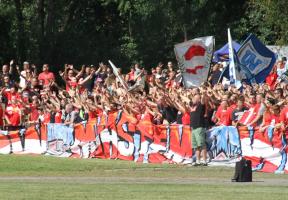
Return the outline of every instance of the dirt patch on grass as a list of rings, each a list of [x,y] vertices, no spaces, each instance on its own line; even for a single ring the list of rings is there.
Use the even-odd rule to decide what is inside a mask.
[[[235,184],[246,185],[250,185],[277,186],[288,186],[288,179],[262,179],[260,178],[254,179],[252,183],[235,183],[228,179],[210,178],[169,178],[155,178],[147,177],[143,178],[131,177],[65,177],[44,177],[23,176],[21,177],[0,177],[0,183],[9,181],[10,182],[14,181],[21,182],[37,182],[42,183],[40,182],[70,183],[93,184],[104,184],[102,183],[113,184],[123,183],[130,184],[193,184],[216,185],[228,185]]]

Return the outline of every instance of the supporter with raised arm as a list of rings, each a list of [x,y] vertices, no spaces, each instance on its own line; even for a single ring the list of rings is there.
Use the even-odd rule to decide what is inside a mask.
[[[257,94],[256,97],[256,103],[252,108],[254,109],[252,115],[253,115],[251,119],[248,123],[248,124],[246,125],[255,127],[260,125],[261,124],[263,119],[263,115],[266,109],[264,102],[264,95],[262,94]]]
[[[29,62],[25,61],[23,64],[23,69],[21,72],[19,66],[16,67],[17,71],[20,76],[19,79],[20,77],[19,86],[21,88],[25,88],[26,86],[26,79],[27,81],[26,76],[26,71],[29,70],[30,70],[30,66]]]
[[[206,158],[207,152],[205,139],[206,137],[205,122],[204,124],[205,118],[205,103],[206,99],[205,95],[200,96],[200,92],[198,89],[192,99],[192,101],[190,107],[190,125],[192,129],[192,146],[195,150],[196,158],[196,163],[193,165],[201,165],[200,161],[201,155],[202,152],[203,160],[203,166],[207,166],[207,156]]]
[[[216,125],[229,126],[232,124],[231,113],[231,108],[229,108],[228,102],[227,100],[223,100],[221,103],[221,112],[219,113],[217,117],[217,121]]]
[[[267,107],[263,115],[263,120],[260,126],[259,127],[260,132],[264,132],[269,126],[273,126],[273,128],[277,129],[281,127],[280,120],[280,106],[276,105],[276,101],[272,99],[269,99],[266,105],[267,105]]]
[[[49,72],[49,65],[47,64],[43,64],[42,71],[39,75],[38,78],[38,80],[42,82],[44,87],[48,86],[51,82],[55,81],[55,77],[53,73],[51,72]]]
[[[12,128],[13,129],[15,129],[11,127],[17,127],[21,125],[22,119],[21,121],[22,112],[17,102],[17,99],[14,95],[11,99],[10,103],[6,106],[5,115],[6,124]]]
[[[4,77],[7,76],[9,77],[9,80],[14,82],[15,77],[12,75],[13,71],[13,66],[15,65],[15,61],[13,60],[11,60],[10,63],[10,65],[5,64],[2,66],[2,70],[0,74],[1,82],[3,86],[3,83],[2,82]]]
[[[243,96],[239,96],[241,97],[238,97],[237,102],[237,106],[232,112],[232,125],[235,126],[242,125],[239,122],[239,121],[242,117],[243,116],[245,111],[249,109],[246,107],[245,106],[245,98]]]

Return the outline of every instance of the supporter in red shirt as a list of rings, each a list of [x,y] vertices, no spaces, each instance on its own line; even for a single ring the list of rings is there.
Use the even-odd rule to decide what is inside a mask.
[[[217,109],[213,118],[212,121],[216,123],[217,121],[220,117],[222,110],[222,105],[220,104]],[[230,96],[227,94],[226,94],[222,96],[221,100],[223,101],[227,101],[227,103],[228,103]]]
[[[39,108],[38,98],[36,98],[34,97],[31,104],[30,105],[30,111],[29,120],[32,122],[38,122],[39,116],[40,115],[39,112],[38,108]]]
[[[169,72],[169,77],[167,81],[165,83],[165,87],[168,88],[172,88],[174,86],[175,82],[175,73],[176,72],[173,71]]]
[[[230,109],[233,111],[237,106],[237,102],[238,96],[235,94],[231,95],[231,98],[229,100],[231,101],[228,102],[229,106],[229,110]]]
[[[280,107],[277,105],[272,105],[264,112],[262,124],[260,126],[260,131],[263,132],[265,131],[267,127],[271,125],[276,127],[276,128],[280,127],[279,124],[281,120],[280,119]]]
[[[55,113],[55,123],[62,123],[62,113],[63,112],[59,111]]]
[[[13,126],[19,126],[21,122],[21,111],[18,105],[17,106],[17,101],[15,97],[12,97],[11,102],[11,103],[7,105],[5,113],[5,119],[7,120],[7,124]]]
[[[49,111],[48,110],[44,110],[43,113],[43,123],[45,124],[50,123],[51,119],[51,115]],[[40,116],[40,113],[39,114]]]
[[[247,125],[250,126],[254,126],[252,127],[258,126],[260,125],[263,119],[263,115],[265,111],[266,108],[264,104],[263,105],[264,95],[262,94],[257,94],[256,97],[256,103],[253,107],[252,105],[251,115],[251,119],[248,121]]]
[[[0,104],[0,126],[3,126],[4,124],[4,117],[3,119],[4,112],[3,108]]]
[[[40,81],[42,81],[43,85],[43,86],[47,86],[48,85],[55,80],[55,77],[53,73],[51,72],[49,72],[49,66],[48,64],[44,64],[43,67],[43,72],[39,74],[38,79]]]
[[[3,92],[4,97],[6,97],[9,104],[11,101],[11,99],[15,97],[16,100],[20,100],[21,98],[20,94],[18,92],[18,88],[16,86],[12,86],[10,89],[6,89],[2,90]]]
[[[185,125],[190,125],[190,112],[185,112],[182,117],[182,124]]]
[[[220,111],[219,115],[217,119],[217,123],[215,124],[219,125],[230,126],[232,122],[231,116],[232,110],[228,107],[228,103],[225,99],[223,102],[222,100],[221,107],[221,113]]]
[[[277,68],[275,67],[274,66],[271,72],[266,78],[266,82],[269,87],[269,88],[273,90],[275,87],[278,76],[277,75]]]
[[[134,81],[136,80],[134,80],[135,76],[135,71],[134,67],[131,67],[130,72],[127,74],[126,79],[127,82]]]
[[[77,77],[78,76],[74,76],[74,73],[72,69],[69,69],[67,73],[66,77],[64,77],[64,79],[66,83],[66,91],[69,92],[71,90],[76,90],[76,88],[78,88],[80,93],[81,93],[86,89],[83,86],[83,84],[89,80],[89,78],[92,78],[93,74],[91,74],[87,77],[84,79],[86,80],[82,80],[78,82]]]
[[[283,124],[284,126],[288,127],[288,106],[284,107],[286,108],[283,108],[280,114],[280,120]]]
[[[286,106],[281,110],[280,115],[280,120],[282,127],[283,131],[284,130],[288,128],[288,105],[286,104]],[[285,98],[287,99],[286,101],[287,103],[288,97],[288,96]]]

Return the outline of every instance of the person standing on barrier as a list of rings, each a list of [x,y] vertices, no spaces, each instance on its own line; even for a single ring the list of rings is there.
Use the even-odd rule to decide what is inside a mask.
[[[202,166],[207,166],[207,153],[205,141],[206,137],[205,122],[205,97],[203,94],[202,97],[198,88],[195,88],[195,94],[192,99],[192,101],[190,104],[190,120],[191,120],[190,124],[192,131],[192,148],[195,149],[196,159],[196,163],[192,163],[192,165],[197,166],[201,165],[200,161],[202,152],[203,160]]]

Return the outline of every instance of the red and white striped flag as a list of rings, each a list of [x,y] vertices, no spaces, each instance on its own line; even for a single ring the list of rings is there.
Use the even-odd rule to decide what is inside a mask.
[[[178,62],[182,75],[185,87],[189,88],[193,86],[199,86],[207,80],[209,72],[211,59],[213,54],[214,44],[214,36],[208,36],[206,37],[202,37],[193,39],[180,44],[176,44],[174,49],[175,51],[176,58]]]

